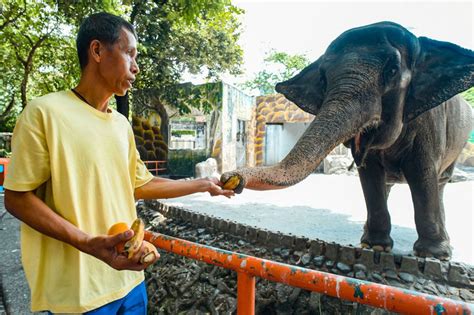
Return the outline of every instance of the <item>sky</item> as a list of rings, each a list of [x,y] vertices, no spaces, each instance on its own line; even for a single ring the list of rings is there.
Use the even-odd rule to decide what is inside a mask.
[[[242,31],[239,42],[244,52],[244,75],[237,77],[225,76],[224,80],[230,83],[236,84],[252,78],[258,71],[263,70],[265,53],[271,50],[282,51],[292,54],[305,54],[310,61],[314,61],[322,55],[330,42],[343,32],[348,29],[381,21],[392,21],[400,24],[408,29],[417,36],[425,36],[433,39],[451,42],[473,50],[473,6],[472,1],[404,1],[385,0],[373,1],[334,1],[308,0],[302,1],[238,0],[233,0],[232,4],[246,11],[240,18],[242,25]]]

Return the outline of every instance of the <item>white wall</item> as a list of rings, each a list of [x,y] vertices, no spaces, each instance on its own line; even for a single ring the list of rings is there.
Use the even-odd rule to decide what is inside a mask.
[[[267,125],[265,148],[265,165],[271,165],[275,164],[283,159],[291,150],[304,132],[306,130],[310,123],[284,123],[280,128],[280,125]]]
[[[282,138],[280,142],[281,143],[280,156],[280,160],[284,158],[291,150],[304,132],[306,130],[310,123],[283,123]]]

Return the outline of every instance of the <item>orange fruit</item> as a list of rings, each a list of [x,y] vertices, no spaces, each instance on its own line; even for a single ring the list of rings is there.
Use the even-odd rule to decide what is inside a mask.
[[[128,230],[129,230],[128,224],[123,222],[120,222],[115,224],[110,227],[107,234],[110,236],[116,235],[124,232]],[[125,241],[116,245],[116,248],[117,252],[122,253],[124,252],[124,248],[126,241]]]

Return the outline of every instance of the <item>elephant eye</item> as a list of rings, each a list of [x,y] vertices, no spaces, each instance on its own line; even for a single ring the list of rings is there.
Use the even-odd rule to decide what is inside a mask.
[[[384,83],[387,84],[398,74],[399,70],[399,69],[398,65],[395,65],[393,64],[386,67],[383,74]]]

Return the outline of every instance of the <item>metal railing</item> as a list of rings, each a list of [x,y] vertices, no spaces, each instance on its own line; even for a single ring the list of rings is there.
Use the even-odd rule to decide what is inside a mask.
[[[237,275],[237,314],[250,315],[255,313],[255,277],[263,278],[274,282],[278,282],[354,302],[405,314],[474,314],[474,305],[462,302],[413,291],[323,272],[289,265],[212,247],[191,242],[154,232],[145,231],[145,239],[153,244],[158,248],[183,256],[236,271]]]
[[[157,174],[162,173],[167,170],[166,165],[167,161],[161,160],[150,160],[148,161],[143,161],[148,170],[155,175],[159,175]]]

